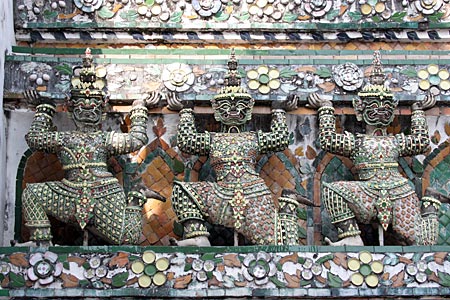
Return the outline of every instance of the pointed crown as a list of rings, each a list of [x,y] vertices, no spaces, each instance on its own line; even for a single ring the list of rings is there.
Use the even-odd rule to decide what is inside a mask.
[[[385,100],[390,99],[394,101],[394,96],[391,92],[389,86],[385,84],[385,76],[382,68],[381,61],[381,56],[380,51],[375,51],[373,60],[372,65],[372,69],[369,78],[369,82],[362,90],[358,95],[361,99],[363,101],[376,98]]]
[[[83,62],[82,66],[74,67],[73,72],[73,76],[71,82],[71,99],[86,98],[92,99],[96,99],[96,102],[102,102],[103,105],[107,101],[106,94],[103,90],[105,84],[101,79],[97,77],[95,67],[93,63],[93,59],[90,48],[87,48],[85,52],[85,57],[83,58]]]
[[[249,94],[245,88],[241,87],[241,77],[237,69],[238,63],[236,58],[234,49],[232,49],[230,59],[227,64],[228,66],[228,72],[225,76],[224,82],[225,86],[219,90],[218,94],[213,97],[212,102],[216,100],[221,100],[228,99],[232,100],[235,98],[243,99],[252,100],[252,96]]]

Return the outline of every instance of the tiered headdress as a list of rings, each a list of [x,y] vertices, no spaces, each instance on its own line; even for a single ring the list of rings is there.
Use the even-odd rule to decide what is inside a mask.
[[[85,57],[83,58],[83,62],[82,66],[74,67],[73,72],[73,77],[71,81],[71,86],[70,99],[68,102],[69,111],[73,107],[74,103],[79,101],[83,99],[88,102],[95,102],[95,104],[104,106],[107,101],[106,94],[103,89],[105,85],[103,79],[97,77],[95,67],[93,64],[93,59],[90,48],[87,48],[85,52]]]

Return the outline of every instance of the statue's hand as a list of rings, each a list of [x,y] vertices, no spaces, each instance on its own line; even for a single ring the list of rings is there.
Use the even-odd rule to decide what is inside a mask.
[[[411,107],[411,108],[413,111],[418,110],[425,110],[433,107],[436,103],[436,98],[430,93],[425,96],[425,97],[422,101],[418,101],[413,103]]]
[[[184,102],[180,100],[175,92],[172,92],[167,94],[167,108],[170,110],[175,111],[179,111],[184,108]]]
[[[145,104],[146,107],[149,108],[157,107],[159,103],[162,98],[162,94],[158,91],[153,91],[148,94],[145,94],[144,98]]]
[[[315,108],[316,109],[325,106],[333,106],[331,101],[323,98],[316,93],[313,93],[308,96],[308,102],[307,107]]]
[[[51,98],[45,97],[44,97],[35,90],[33,89],[29,89],[31,90],[25,90],[23,94],[28,104],[35,106],[42,104],[46,104],[55,105],[53,100]]]
[[[293,94],[292,94],[288,96],[286,100],[280,101],[272,101],[271,109],[281,109],[287,111],[291,111],[296,109],[297,107],[298,99],[299,99],[297,95]]]
[[[133,101],[132,106],[133,107],[145,107],[145,103],[146,104],[144,100],[138,99],[137,99]]]

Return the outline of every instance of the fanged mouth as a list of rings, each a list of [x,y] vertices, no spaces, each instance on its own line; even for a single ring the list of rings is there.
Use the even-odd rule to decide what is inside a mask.
[[[392,112],[387,110],[375,110],[367,113],[367,116],[372,119],[390,119],[391,115],[392,117]]]
[[[236,111],[232,111],[234,112],[230,112],[225,116],[228,118],[238,119],[242,119],[242,117],[240,113]]]

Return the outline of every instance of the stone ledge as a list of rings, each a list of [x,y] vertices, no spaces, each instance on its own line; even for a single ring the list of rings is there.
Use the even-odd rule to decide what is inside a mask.
[[[150,247],[128,246],[93,246],[89,247],[60,247],[40,248],[10,247],[0,248],[0,272],[1,284],[0,297],[69,298],[115,298],[128,297],[132,298],[159,297],[178,299],[186,299],[193,297],[204,299],[252,297],[258,299],[266,297],[275,298],[286,297],[308,299],[343,299],[367,297],[392,297],[403,299],[434,295],[437,299],[450,295],[450,246],[410,246],[344,247],[318,246],[253,246],[231,247]]]

